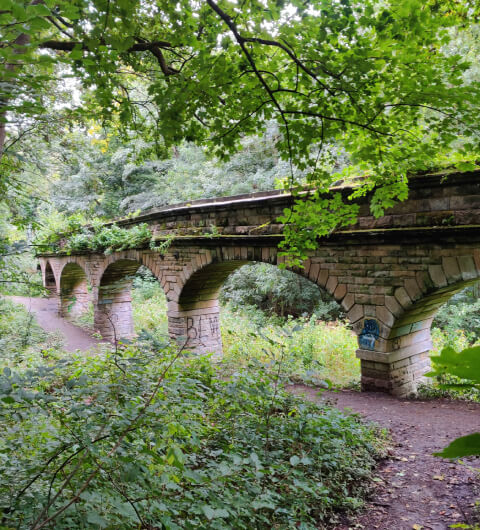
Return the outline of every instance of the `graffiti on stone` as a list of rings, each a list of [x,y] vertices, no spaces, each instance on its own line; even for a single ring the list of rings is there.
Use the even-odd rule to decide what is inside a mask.
[[[359,339],[359,344],[362,349],[370,350],[374,350],[375,346],[375,343],[379,336],[379,326],[377,321],[373,319],[365,319],[363,328],[360,334]]]
[[[215,336],[219,334],[219,320],[217,315],[213,315],[215,316],[209,316],[208,318],[210,329],[211,335]]]
[[[193,317],[187,317],[187,337],[190,339],[196,339],[199,334],[199,330],[197,330],[197,326],[195,322],[195,318]],[[201,330],[201,322],[199,322],[200,328]]]
[[[187,325],[187,337],[190,339],[199,339],[202,337],[216,337],[220,334],[219,320],[218,315],[201,315],[199,316],[187,317],[186,323]]]

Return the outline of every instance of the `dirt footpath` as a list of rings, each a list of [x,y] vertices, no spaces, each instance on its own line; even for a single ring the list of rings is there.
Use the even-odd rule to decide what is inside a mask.
[[[440,450],[457,437],[480,431],[480,404],[437,400],[427,401],[400,400],[384,394],[347,391],[334,392],[326,391],[319,398],[317,390],[296,384],[292,390],[297,394],[304,394],[308,399],[318,402],[328,400],[341,409],[350,409],[390,430],[393,441],[389,458],[378,467],[375,491],[365,510],[336,527],[335,530],[359,529],[402,530],[441,530],[450,528],[453,523],[473,523],[473,505],[480,492],[476,492],[479,481],[476,473],[464,465],[432,456],[433,452]],[[469,464],[480,469],[480,459],[469,459]]]
[[[35,314],[36,319],[39,325],[47,332],[61,332],[65,339],[65,350],[69,352],[73,352],[77,350],[87,350],[98,345],[100,341],[92,337],[83,329],[70,323],[58,315],[57,305],[57,301],[53,299],[41,298],[33,298],[18,296],[5,296],[13,302],[19,303],[25,306],[27,310]]]

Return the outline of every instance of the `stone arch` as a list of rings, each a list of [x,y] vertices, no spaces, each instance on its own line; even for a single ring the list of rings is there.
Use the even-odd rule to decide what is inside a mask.
[[[224,247],[220,249],[206,250],[200,249],[182,269],[177,280],[176,289],[166,296],[177,303],[185,286],[192,276],[210,264],[218,264],[237,263],[222,281],[232,272],[243,265],[254,262],[259,262],[274,265],[279,265],[285,262],[284,256],[278,256],[278,249],[274,247]],[[302,276],[316,284],[334,298],[347,311],[351,310],[353,305],[353,295],[347,296],[347,284],[343,281],[336,263],[326,263],[320,258],[309,258],[304,262],[303,267],[293,267],[288,269]]]
[[[143,256],[139,253],[125,252],[111,257],[103,266],[99,281],[97,301],[94,307],[94,328],[99,331],[104,339],[113,342],[134,337],[134,327],[132,309],[132,297],[131,292],[133,279],[140,266],[146,266],[160,283],[158,268],[153,266],[148,256]]]
[[[230,261],[211,263],[195,270],[184,283],[175,303],[170,305],[168,313],[169,327],[169,333],[172,338],[178,339],[179,344],[187,340],[186,347],[198,353],[214,352],[220,354],[222,350],[222,343],[220,329],[218,295],[223,284],[229,275],[242,266],[251,262],[247,260],[232,260]]]
[[[480,272],[473,255],[464,255],[453,258],[451,250],[448,257],[444,257],[403,281],[403,285],[397,287],[391,296],[385,296],[385,305],[377,307],[376,315],[380,337],[373,352],[369,353],[364,350],[358,350],[362,353],[362,387],[366,390],[382,388],[398,396],[405,396],[416,392],[416,387],[430,367],[429,352],[432,348],[431,333],[431,325],[436,313],[452,296],[480,280]],[[367,320],[363,321],[364,331]]]
[[[221,288],[228,276],[244,265],[254,262],[260,262],[278,266],[283,260],[277,256],[277,248],[231,247],[216,252],[208,250],[198,254],[183,269],[180,275],[180,282],[175,290],[167,293],[168,305],[169,334],[180,344],[186,344],[187,348],[198,353],[222,353],[222,343],[220,329],[218,296]],[[346,285],[339,282],[337,275],[331,274],[334,268],[322,268],[320,261],[307,260],[304,268],[292,268],[291,270],[316,284],[331,295],[340,304],[347,293]]]
[[[60,297],[59,312],[62,317],[67,318],[78,316],[88,310],[88,306],[91,300],[86,272],[78,263],[72,261],[65,264],[60,273]]]
[[[44,284],[45,288],[49,291],[51,297],[57,295],[57,285],[55,275],[52,267],[49,260],[45,261],[44,276]]]

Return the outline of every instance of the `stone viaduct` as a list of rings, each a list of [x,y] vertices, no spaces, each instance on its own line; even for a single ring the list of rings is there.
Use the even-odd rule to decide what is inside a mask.
[[[409,199],[388,210],[383,218],[375,219],[369,212],[368,197],[360,201],[360,212],[357,224],[318,241],[318,247],[297,271],[330,293],[341,305],[358,337],[363,389],[385,391],[401,397],[415,391],[416,384],[429,367],[428,351],[431,347],[430,326],[436,312],[452,295],[480,278],[480,172],[419,176],[411,180]],[[276,219],[292,201],[291,196],[280,192],[270,192],[187,203],[163,208],[117,223],[125,227],[138,223],[147,223],[157,238],[172,238],[166,253],[161,253],[145,248],[115,252],[109,255],[91,253],[79,255],[44,254],[39,256],[45,286],[59,299],[59,312],[66,317],[84,311],[89,301],[93,302],[95,327],[106,340],[133,336],[130,288],[133,275],[141,265],[148,267],[159,281],[167,297],[169,333],[172,338],[184,341],[188,337],[188,349],[197,352],[222,352],[219,324],[218,293],[225,279],[236,269],[249,262],[281,263],[277,248],[283,228]],[[340,188],[336,192],[349,195],[352,189]]]

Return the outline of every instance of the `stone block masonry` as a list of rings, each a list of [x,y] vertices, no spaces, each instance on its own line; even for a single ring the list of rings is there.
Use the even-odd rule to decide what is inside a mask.
[[[344,307],[353,330],[358,334],[363,389],[387,392],[399,396],[411,395],[429,367],[430,327],[434,314],[452,295],[480,279],[480,173],[450,175],[446,182],[441,174],[413,179],[409,199],[389,210],[382,219],[374,219],[368,212],[368,198],[360,206],[361,215],[356,226],[322,239],[301,268],[294,270],[330,293]],[[164,256],[147,248],[117,252],[108,256],[97,254],[39,256],[45,285],[59,300],[59,312],[67,317],[82,313],[90,301],[94,304],[95,326],[105,338],[112,341],[133,335],[130,288],[133,275],[141,265],[148,267],[157,278],[167,297],[169,332],[172,339],[199,353],[214,352],[221,355],[222,347],[219,323],[218,293],[225,280],[234,270],[249,262],[281,263],[277,248],[283,228],[276,218],[291,202],[291,197],[274,192],[196,202],[162,209],[119,223],[126,226],[133,223],[147,222],[154,233],[161,237],[173,234],[175,238]],[[215,234],[209,234],[211,225],[216,227]],[[348,194],[351,190],[341,189],[341,193]]]

